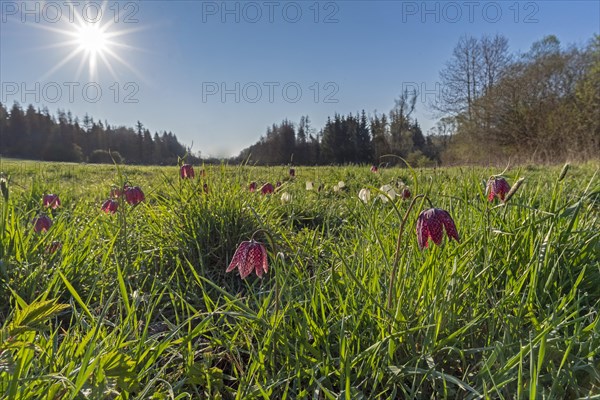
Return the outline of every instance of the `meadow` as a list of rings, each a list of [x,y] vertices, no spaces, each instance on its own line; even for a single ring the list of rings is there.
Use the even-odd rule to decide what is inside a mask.
[[[503,169],[473,167],[425,169],[381,168],[373,173],[368,166],[328,167],[295,167],[295,177],[290,176],[289,167],[195,166],[195,178],[181,179],[179,168],[43,163],[3,159],[0,163],[4,188],[0,202],[0,397],[12,399],[572,399],[600,399],[600,180],[598,163],[563,166],[510,167],[502,174],[511,185],[524,177],[522,185],[506,203],[486,197],[486,181]],[[416,228],[420,212],[431,207],[446,210],[455,222],[460,241],[452,240],[445,234],[441,245],[418,246]],[[269,271],[260,278],[254,273],[242,280],[237,269],[225,273],[239,244],[252,238],[266,246]],[[115,196],[119,208],[112,214],[101,209],[107,199],[125,184],[141,188],[145,199],[134,206]],[[386,196],[380,188],[388,183],[399,194],[404,183],[412,193],[407,198]],[[57,193],[61,204],[55,209],[42,205],[43,196]],[[282,184],[272,194],[261,194],[262,183]],[[46,230],[35,224],[41,212],[52,222]],[[369,189],[369,198],[358,198],[360,189]],[[257,182],[257,191],[249,191],[250,182]]]

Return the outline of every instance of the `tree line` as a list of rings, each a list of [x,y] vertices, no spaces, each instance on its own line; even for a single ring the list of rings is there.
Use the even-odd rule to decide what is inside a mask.
[[[271,165],[291,163],[304,165],[381,163],[383,155],[395,155],[407,159],[410,163],[421,166],[434,165],[440,162],[441,142],[435,137],[425,137],[417,120],[411,116],[415,108],[417,92],[405,90],[395,102],[395,106],[388,114],[376,112],[369,117],[363,109],[360,113],[343,115],[337,113],[327,119],[325,126],[318,131],[312,127],[308,116],[303,116],[297,124],[286,119],[267,128],[266,135],[262,136],[257,143],[243,150],[233,161],[238,162],[248,161],[255,164]],[[401,163],[399,158],[390,157],[384,161],[388,164]]]
[[[148,164],[171,165],[177,163],[178,158],[187,154],[188,161],[199,160],[190,154],[190,150],[180,143],[172,132],[157,132],[153,134],[138,121],[135,128],[120,126],[114,127],[106,122],[96,121],[86,114],[81,121],[70,113],[59,109],[56,116],[50,114],[47,108],[39,110],[30,105],[24,111],[16,101],[9,110],[0,102],[0,156],[39,160],[73,162]]]

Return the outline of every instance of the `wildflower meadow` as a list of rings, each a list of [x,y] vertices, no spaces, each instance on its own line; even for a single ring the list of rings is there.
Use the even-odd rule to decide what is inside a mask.
[[[559,166],[419,168],[372,165],[338,167],[193,165],[182,160],[179,166],[155,167],[29,162],[5,159],[0,162],[0,398],[18,399],[591,399],[600,397],[600,165],[593,163]]]

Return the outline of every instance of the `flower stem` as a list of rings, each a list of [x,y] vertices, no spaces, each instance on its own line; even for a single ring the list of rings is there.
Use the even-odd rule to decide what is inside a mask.
[[[401,242],[404,229],[409,215],[417,199],[422,198],[429,200],[425,194],[419,194],[414,197],[406,211],[401,222],[397,242],[392,269],[392,272],[389,285],[388,291],[387,308],[391,311],[392,298],[399,262],[400,258]]]
[[[266,237],[269,242],[274,253],[278,254],[276,245],[272,235],[268,230],[262,228],[258,228],[251,236],[251,240],[254,240],[254,238],[258,233],[262,233]],[[274,294],[275,298],[275,315],[279,314],[278,313],[279,307],[279,298],[280,292],[276,274],[273,272],[275,276],[274,278],[275,282]]]

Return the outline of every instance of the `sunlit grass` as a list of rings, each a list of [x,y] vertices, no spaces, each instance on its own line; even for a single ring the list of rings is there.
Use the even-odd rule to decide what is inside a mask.
[[[597,164],[572,166],[563,180],[558,179],[562,167],[512,168],[503,175],[511,184],[523,176],[526,183],[504,207],[486,200],[485,180],[502,171],[480,168],[421,169],[382,169],[373,174],[368,167],[298,168],[293,179],[285,167],[196,166],[196,179],[182,181],[177,167],[125,167],[2,161],[0,168],[9,178],[9,200],[0,202],[0,318],[2,322],[0,350],[0,396],[10,398],[237,398],[398,399],[445,398],[586,398],[600,394],[600,329],[597,311],[600,305],[600,183]],[[393,204],[377,200],[377,188],[402,180],[414,194],[423,193],[453,216],[461,239],[419,251],[415,235],[415,220],[423,204],[419,200],[410,215],[402,243],[391,307],[386,304],[400,221],[409,203],[397,198]],[[260,229],[255,237],[269,248],[269,274],[261,280],[253,275],[245,280],[225,270],[238,244]],[[99,211],[111,188],[125,182],[142,187],[147,200],[134,207],[123,203],[115,216]],[[46,234],[34,234],[31,221],[41,210],[50,215],[54,223]],[[248,192],[249,181],[283,183],[272,196]],[[58,193],[62,204],[56,211],[42,210],[43,193]],[[371,199],[366,205],[357,196],[361,188],[371,189]],[[53,254],[46,249],[55,240],[63,247]],[[342,179],[347,188],[335,193],[332,188]],[[292,194],[290,202],[281,202],[282,191]],[[304,189],[307,180],[315,183],[313,191]]]

